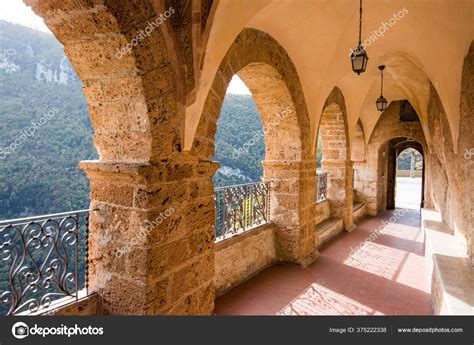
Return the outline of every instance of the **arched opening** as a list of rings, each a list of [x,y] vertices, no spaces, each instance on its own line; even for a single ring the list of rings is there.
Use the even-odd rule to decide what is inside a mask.
[[[421,209],[422,201],[422,192],[423,156],[416,149],[409,147],[400,152],[397,157],[397,166],[395,184],[395,208]]]
[[[419,146],[415,147],[419,152],[425,152],[426,142],[425,136],[420,122],[416,113],[412,114],[412,119],[406,119],[403,115],[403,104],[407,101],[392,101],[388,107],[382,114],[377,123],[372,133],[367,145],[366,156],[366,161],[362,164],[356,164],[357,169],[355,185],[358,199],[364,201],[367,207],[367,213],[374,216],[386,210],[395,209],[396,158],[395,149],[395,145],[405,142],[409,145],[417,142]],[[401,146],[398,146],[398,153],[402,152]]]
[[[316,177],[317,181],[316,186],[316,202],[318,203],[327,200],[327,181],[328,173],[322,171],[323,152],[323,148],[321,131],[319,128],[317,137],[316,160]]]
[[[220,163],[220,167],[213,177],[213,183],[215,188],[235,185],[262,182],[263,177],[263,169],[262,162],[265,158],[265,153],[264,130],[261,119],[261,116],[253,99],[252,95],[246,86],[237,75],[234,75],[230,84],[227,90],[217,124],[215,142],[215,150],[214,159]]]
[[[350,159],[350,154],[347,125],[343,97],[341,93],[338,89],[334,89],[329,96],[322,114],[319,127],[318,138],[318,150],[321,150],[321,168],[320,172],[322,180],[326,180],[326,189],[325,196],[330,204],[330,213],[332,217],[340,218],[344,220],[345,229],[350,229],[353,227],[352,216],[352,205],[353,201],[352,182],[352,163]],[[325,185],[318,183],[318,188]],[[317,196],[321,195],[320,189]]]
[[[264,130],[260,114],[249,90],[238,75],[234,75],[227,89],[216,127],[214,160],[220,163],[220,167],[212,178],[214,187],[215,206],[216,210],[215,231],[217,240],[221,240],[234,234],[249,230],[259,225],[269,221],[269,183],[263,183],[263,168],[262,163],[265,158]]]
[[[276,252],[279,260],[295,262],[312,261],[316,256],[313,224],[314,204],[309,202],[315,198],[315,159],[310,150],[309,119],[297,73],[290,59],[282,47],[267,34],[253,29],[245,29],[230,48],[220,65],[205,103],[203,111],[196,130],[192,152],[204,159],[211,157],[215,151],[216,126],[228,86],[233,76],[237,74],[250,90],[262,120],[265,145],[265,160],[263,164],[263,181],[271,186],[271,194],[269,200],[269,219],[276,227]],[[246,123],[241,123],[241,127],[245,128]]]
[[[386,209],[392,210],[396,208],[421,209],[424,204],[424,169],[423,146],[412,138],[402,137],[390,139],[387,145],[388,154],[387,158],[388,166],[387,164],[386,205]]]

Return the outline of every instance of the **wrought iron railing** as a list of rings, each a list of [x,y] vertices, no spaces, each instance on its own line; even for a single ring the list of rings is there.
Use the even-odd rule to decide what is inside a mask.
[[[87,290],[88,225],[90,209],[70,212],[62,213],[4,221],[0,221],[0,315],[6,315],[25,314],[39,312],[47,308],[56,300],[62,298],[79,300],[79,291],[83,289]]]
[[[316,196],[316,201],[319,202],[327,199],[327,189],[328,173],[326,172],[318,172],[317,174],[317,178],[316,189],[317,187]]]
[[[216,215],[215,225],[216,239],[222,239],[229,235],[244,231],[257,225],[265,223],[269,221],[270,199],[270,182],[247,184],[218,188],[214,190],[214,196]]]

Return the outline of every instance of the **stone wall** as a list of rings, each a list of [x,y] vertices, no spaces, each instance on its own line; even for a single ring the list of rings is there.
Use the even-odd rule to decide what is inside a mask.
[[[460,236],[465,239],[466,252],[471,259],[471,263],[474,267],[474,243],[473,202],[474,184],[472,172],[474,167],[474,156],[470,153],[474,151],[474,123],[473,119],[474,99],[474,49],[472,44],[469,53],[465,59],[463,72],[460,108],[461,112],[459,140],[457,144],[457,152],[454,151],[450,130],[444,109],[435,89],[432,85],[430,100],[428,107],[428,121],[430,134],[434,139],[427,158],[427,207],[432,207],[441,213],[443,221]]]
[[[365,141],[365,137],[363,132],[363,128],[360,120],[359,120],[356,125],[356,129],[354,135],[352,139],[351,150],[351,160],[354,162],[361,162],[365,161],[365,154],[366,156],[365,148],[366,150]]]
[[[273,264],[276,260],[275,241],[275,229],[274,225],[270,223],[255,228],[243,233],[221,241],[216,243],[215,264],[215,270],[214,281],[217,295],[221,295],[233,287],[258,274],[259,272]]]

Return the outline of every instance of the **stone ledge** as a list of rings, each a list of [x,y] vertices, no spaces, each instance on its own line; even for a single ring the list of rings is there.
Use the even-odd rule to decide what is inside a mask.
[[[81,290],[79,293],[79,298],[76,300],[75,298],[67,297],[61,298],[52,302],[50,306],[37,312],[27,314],[25,313],[18,314],[18,316],[86,316],[101,315],[101,305],[100,296],[96,293],[87,294],[85,290]]]
[[[215,244],[216,248],[216,251],[224,249],[237,243],[245,240],[254,236],[256,236],[262,232],[268,230],[274,231],[274,223],[266,223],[264,224],[258,225],[245,231],[239,232],[229,237],[220,240],[216,240]]]
[[[353,220],[355,224],[365,217],[366,211],[366,207],[364,202],[357,202],[353,204]]]
[[[343,232],[343,223],[342,219],[338,218],[331,217],[316,225],[315,230],[315,236],[317,239],[317,248],[319,248],[325,243],[336,237],[338,235]]]
[[[453,231],[445,224],[441,221],[441,217],[438,212],[428,209],[422,209],[422,225],[425,235],[425,256],[428,261],[429,268],[432,273],[431,280],[431,296],[434,313],[438,315],[474,315],[474,272],[470,267],[469,260],[465,252],[462,242],[458,237],[453,235]]]
[[[329,200],[326,199],[321,201],[317,201],[315,205],[315,223],[318,224],[329,218],[331,213]]]

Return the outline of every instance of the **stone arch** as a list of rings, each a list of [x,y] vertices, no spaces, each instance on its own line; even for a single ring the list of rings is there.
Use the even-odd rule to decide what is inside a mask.
[[[180,59],[175,49],[171,49],[175,43],[169,20],[162,20],[159,28],[154,27],[151,33],[145,38],[139,38],[136,33],[142,31],[153,22],[157,23],[163,13],[170,15],[162,2],[147,1],[121,3],[107,2],[100,4],[89,2],[27,1],[38,15],[44,18],[46,24],[64,46],[65,52],[83,83],[83,88],[88,102],[92,125],[95,131],[94,142],[101,160],[149,161],[161,159],[174,153],[176,145],[180,142],[179,132],[175,128],[179,123],[179,116],[169,116],[179,111],[179,103],[183,103],[185,83],[183,74],[179,66]]]
[[[202,181],[213,173],[216,167],[211,162],[200,162],[181,149],[181,133],[187,94],[193,87],[193,56],[196,43],[186,28],[192,25],[190,1],[173,2],[181,10],[170,16],[165,1],[86,1],[26,0],[64,46],[65,51],[82,82],[95,134],[94,141],[100,160],[79,163],[90,179],[92,212],[90,222],[89,251],[89,291],[98,293],[105,314],[212,314],[214,297],[213,270],[214,248],[210,217],[213,213],[213,190]],[[171,215],[163,221],[156,221],[171,211]],[[199,272],[191,282],[187,276]]]
[[[358,191],[358,185],[357,181],[361,179],[358,175],[363,173],[363,168],[365,164],[366,156],[366,141],[362,123],[360,119],[359,119],[356,125],[356,128],[352,139],[351,152],[351,160],[353,163],[353,185],[352,183],[353,191],[353,198],[356,203],[362,201],[360,197],[359,198],[360,191]]]
[[[423,58],[414,52],[402,50],[394,50],[387,52],[380,56],[380,60],[386,67],[384,74],[384,93],[386,98],[390,100],[396,100],[407,99],[418,114],[424,131],[426,142],[431,146],[433,140],[436,140],[436,135],[430,132],[430,122],[428,118],[428,106],[433,90],[435,91],[443,107],[449,128],[450,139],[453,143],[455,151],[457,151],[457,143],[460,132],[459,119],[459,110],[452,106],[458,103],[458,85],[452,83],[452,79],[449,83],[442,83],[435,76],[428,66]],[[370,136],[375,128],[380,114],[376,109],[373,103],[378,96],[380,90],[379,75],[377,75],[365,96],[361,109],[361,117],[363,122],[366,135],[366,140],[369,140]],[[454,76],[458,72],[453,72]]]
[[[383,209],[391,210],[395,209],[395,192],[397,168],[397,160],[400,154],[406,149],[413,148],[421,154],[423,158],[422,187],[420,208],[424,206],[424,173],[425,171],[424,156],[425,158],[423,145],[419,142],[411,138],[405,137],[397,137],[389,140],[389,141],[380,147],[386,148],[387,155],[386,180],[383,186],[384,190],[383,195],[386,195]]]
[[[311,202],[315,197],[315,160],[310,148],[309,117],[298,74],[290,58],[282,46],[269,35],[256,29],[244,29],[238,36],[224,57],[214,78],[211,89],[207,97],[198,125],[191,152],[205,161],[213,156],[216,124],[228,85],[233,75],[237,74],[244,82],[251,92],[262,118],[266,150],[264,165],[264,180],[273,182],[271,202],[271,220],[277,225],[277,254],[280,260],[305,264],[316,257],[315,243],[313,226],[314,214]]]
[[[422,126],[420,121],[404,122],[400,122],[400,101],[393,101],[381,115],[368,141],[366,155],[366,162],[357,166],[357,174],[355,175],[354,186],[357,191],[357,196],[359,200],[365,202],[367,213],[374,216],[385,210],[387,205],[386,200],[386,194],[387,190],[391,190],[393,186],[387,185],[389,143],[393,138],[409,138],[418,142],[423,146],[424,153],[426,150],[426,142]],[[393,175],[390,183],[395,183]]]
[[[365,137],[362,124],[360,120],[360,118],[356,124],[356,128],[352,139],[351,150],[351,160],[354,162],[361,162],[365,161],[366,150],[365,141]]]
[[[328,173],[327,197],[330,203],[331,211],[331,215],[343,219],[346,230],[351,230],[353,226],[352,212],[353,202],[352,179],[352,168],[350,142],[348,134],[348,125],[344,98],[341,91],[336,86],[330,94],[327,99],[320,119],[319,130],[322,140],[322,171]]]

